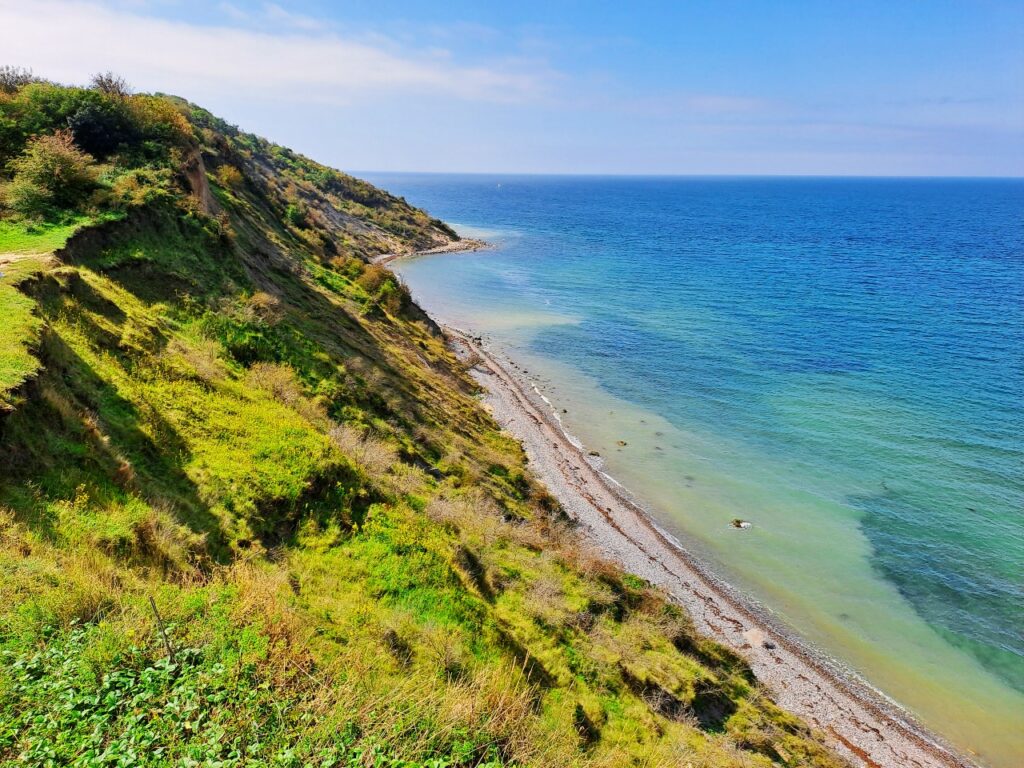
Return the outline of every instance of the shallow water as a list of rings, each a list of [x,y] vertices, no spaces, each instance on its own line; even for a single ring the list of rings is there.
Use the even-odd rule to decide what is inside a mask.
[[[808,639],[859,672],[952,741],[997,766],[1021,765],[1024,745],[1024,182],[987,180],[667,179],[371,175],[370,180],[498,245],[496,250],[402,261],[397,268],[423,305],[443,320],[484,333],[526,369],[563,413],[565,425],[606,458],[610,472],[653,506],[659,521]],[[741,532],[727,524],[737,516],[754,522]]]

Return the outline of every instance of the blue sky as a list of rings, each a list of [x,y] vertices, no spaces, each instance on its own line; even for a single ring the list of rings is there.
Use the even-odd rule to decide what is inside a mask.
[[[200,103],[236,124],[347,170],[682,174],[1024,175],[1024,1],[844,2],[503,2],[364,0],[289,3],[168,0],[0,2],[0,59],[66,82],[83,82],[94,71],[112,69],[125,75],[139,89],[173,92]]]

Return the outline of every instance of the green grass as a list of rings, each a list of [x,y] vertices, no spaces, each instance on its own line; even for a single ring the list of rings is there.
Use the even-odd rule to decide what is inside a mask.
[[[802,723],[776,708],[736,654],[693,632],[687,617],[657,590],[593,555],[530,475],[522,449],[485,414],[462,367],[408,306],[383,294],[388,279],[358,258],[391,247],[396,234],[410,228],[407,245],[437,236],[429,217],[374,189],[207,118],[199,123],[211,166],[226,162],[247,172],[245,183],[220,196],[218,218],[201,214],[185,190],[172,191],[74,248],[64,265],[28,255],[9,265],[0,283],[0,312],[5,320],[0,372],[9,392],[31,374],[36,379],[0,420],[0,765],[454,766],[800,766],[830,768],[842,765]],[[296,228],[279,220],[300,182],[310,216],[332,204],[361,217],[359,227]],[[56,228],[30,234],[0,223],[7,247],[44,252],[64,243]],[[268,179],[255,174],[255,162],[276,170]]]
[[[16,401],[16,390],[38,370],[39,362],[30,350],[37,341],[41,323],[34,311],[34,302],[14,288],[23,280],[41,269],[44,263],[38,257],[52,252],[62,247],[75,232],[91,220],[87,217],[77,217],[71,223],[61,224],[32,223],[21,221],[0,221],[0,315],[5,328],[0,336],[0,412],[12,408]]]
[[[16,393],[19,387],[39,369],[39,359],[32,353],[32,348],[37,342],[42,323],[35,309],[35,302],[15,288],[20,282],[43,268],[44,260],[34,256],[19,256],[16,260],[8,261],[0,256],[0,317],[3,321],[3,330],[0,334],[0,413],[11,408],[17,401]]]
[[[58,224],[4,221],[0,221],[0,254],[41,254],[50,253],[62,247],[77,230],[91,222],[89,217],[79,216],[69,223]]]
[[[16,473],[0,482],[0,506],[10,510],[0,529],[0,653],[6,654],[0,704],[9,726],[0,736],[0,759],[84,764],[116,755],[145,764],[194,759],[230,765],[328,763],[358,765],[376,753],[380,765],[570,765],[671,764],[678,757],[717,765],[768,766],[772,755],[803,755],[793,765],[835,765],[821,746],[767,704],[729,653],[702,649],[682,615],[642,581],[581,554],[576,534],[543,510],[519,449],[480,414],[468,386],[437,341],[406,320],[362,316],[363,293],[341,281],[326,292],[313,274],[272,320],[252,319],[252,290],[244,286],[214,316],[198,298],[179,303],[154,293],[153,270],[191,262],[215,271],[225,252],[203,232],[156,215],[149,231],[131,230],[135,251],[116,238],[104,251],[46,273],[22,295],[49,325],[37,395],[7,417],[3,439]],[[179,662],[171,666],[144,597],[157,595]],[[340,428],[332,413],[344,413],[351,424],[375,424],[376,436],[331,437]],[[700,725],[701,701],[709,696],[730,701],[730,710]],[[437,480],[401,456],[435,456],[449,477]],[[274,345],[240,344],[241,328],[272,334]],[[44,738],[44,723],[58,723],[59,738]]]
[[[40,324],[38,317],[33,314],[34,303],[26,297],[7,285],[0,284],[0,315],[3,319],[4,329],[0,337],[0,412],[13,406],[15,399],[14,393],[22,383],[37,371],[39,364],[38,360],[30,351],[30,346],[36,339]]]

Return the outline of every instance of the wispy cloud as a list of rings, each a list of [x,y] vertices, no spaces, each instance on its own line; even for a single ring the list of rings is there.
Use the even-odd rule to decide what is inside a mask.
[[[166,90],[196,96],[228,91],[254,98],[343,104],[357,98],[393,92],[433,93],[470,101],[523,102],[542,97],[553,75],[541,64],[523,61],[518,65],[458,62],[447,50],[409,50],[382,40],[351,39],[329,30],[311,17],[296,15],[273,3],[264,4],[257,13],[275,29],[255,28],[237,15],[247,13],[229,4],[221,9],[236,22],[214,27],[171,21],[97,3],[50,0],[30,3],[0,0],[0,54],[7,63],[31,67],[44,76],[72,82],[85,80],[91,72],[110,69],[122,74],[141,88]]]
[[[265,3],[257,10],[248,10],[229,2],[222,2],[218,7],[230,20],[241,23],[259,25],[272,25],[278,28],[286,28],[309,31],[324,31],[330,24],[310,16],[292,12],[274,3]]]

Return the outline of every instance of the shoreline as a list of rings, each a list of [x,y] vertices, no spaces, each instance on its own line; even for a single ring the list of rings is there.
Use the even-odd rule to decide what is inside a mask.
[[[370,259],[370,264],[383,266],[399,259],[407,259],[422,256],[469,252],[473,252],[493,248],[491,244],[485,241],[473,238],[461,238],[461,239],[430,248],[406,253],[392,253],[382,254]]]
[[[850,669],[811,646],[784,627],[753,599],[736,591],[685,548],[683,544],[658,525],[646,507],[620,483],[601,469],[603,461],[590,456],[580,441],[565,430],[553,406],[530,379],[497,361],[494,353],[485,349],[480,336],[442,325],[450,346],[462,360],[476,359],[469,372],[485,392],[484,401],[497,422],[524,445],[531,468],[592,543],[627,570],[666,590],[691,616],[698,630],[741,653],[781,707],[805,719],[810,726],[822,732],[838,753],[853,763],[868,768],[972,768],[976,765],[914,719],[910,713]]]

